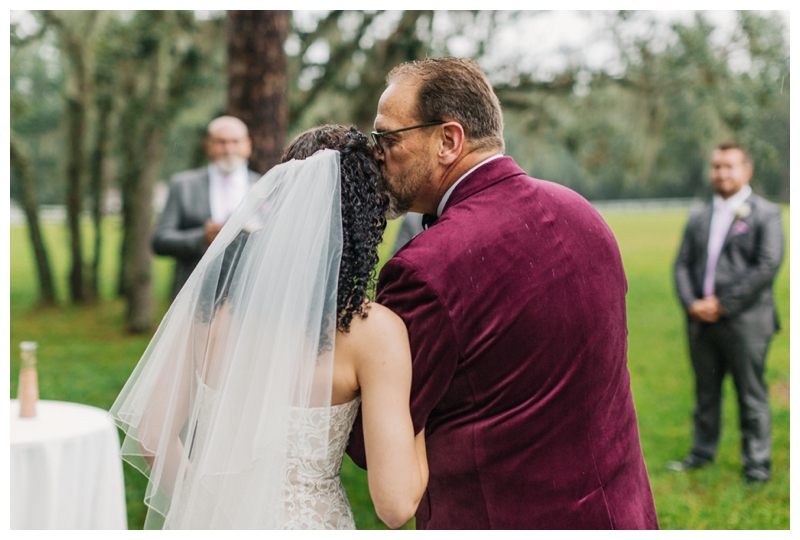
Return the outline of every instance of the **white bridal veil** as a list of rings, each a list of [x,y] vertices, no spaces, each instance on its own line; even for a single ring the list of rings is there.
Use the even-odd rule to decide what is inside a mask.
[[[149,508],[145,528],[198,529],[279,529],[282,520],[288,426],[292,408],[318,408],[330,415],[334,339],[336,326],[337,283],[342,247],[339,152],[325,149],[304,160],[277,165],[257,182],[215,239],[168,311],[140,361],[109,413],[126,435],[122,447],[123,458],[149,477],[145,500]],[[315,451],[327,447],[327,441],[314,440]]]

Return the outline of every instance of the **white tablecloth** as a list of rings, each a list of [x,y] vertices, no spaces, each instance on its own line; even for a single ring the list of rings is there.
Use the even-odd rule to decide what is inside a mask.
[[[41,400],[37,404],[37,417],[28,419],[19,418],[19,402],[12,399],[10,425],[10,529],[127,529],[127,521],[122,466],[119,456],[119,440],[116,427],[107,419],[105,410],[81,404]]]

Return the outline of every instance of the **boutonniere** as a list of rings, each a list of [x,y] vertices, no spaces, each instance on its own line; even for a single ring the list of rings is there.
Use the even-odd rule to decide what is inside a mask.
[[[746,233],[750,229],[746,222],[739,220],[734,222],[732,229],[732,235],[738,235]]]
[[[734,213],[736,222],[744,219],[750,215],[752,211],[750,204],[746,202],[744,202],[736,209]]]

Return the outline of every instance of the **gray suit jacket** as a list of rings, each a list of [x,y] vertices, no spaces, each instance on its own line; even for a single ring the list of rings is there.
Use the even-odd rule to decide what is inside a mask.
[[[728,232],[717,264],[715,276],[715,292],[726,314],[721,321],[733,325],[744,334],[756,338],[768,338],[778,329],[779,325],[773,299],[772,286],[784,255],[784,241],[780,207],[752,193],[745,202],[751,207],[751,213],[742,219],[736,219]],[[686,310],[693,301],[703,297],[703,284],[707,259],[707,250],[713,206],[710,201],[691,213],[674,268],[675,284],[680,301]]]
[[[208,247],[205,241],[203,228],[206,221],[212,217],[209,198],[209,176],[207,167],[184,171],[177,173],[171,177],[168,198],[158,222],[152,242],[153,251],[157,254],[176,257],[175,277],[172,290],[172,299],[176,296],[203,255]],[[251,185],[262,176],[255,171],[249,171],[249,178]]]
[[[402,224],[395,241],[392,251],[392,256],[415,236],[423,231],[422,220],[422,214],[410,212],[408,212],[403,218]]]

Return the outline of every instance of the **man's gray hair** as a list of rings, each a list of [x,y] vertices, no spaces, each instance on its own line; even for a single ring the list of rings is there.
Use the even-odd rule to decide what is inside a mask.
[[[503,137],[503,118],[500,103],[485,74],[474,60],[462,58],[427,58],[423,60],[404,63],[397,66],[386,76],[387,85],[402,81],[418,85],[418,90],[416,107],[419,123],[438,121],[456,121],[464,127],[465,139],[473,149],[496,148],[503,152],[505,147]]]

